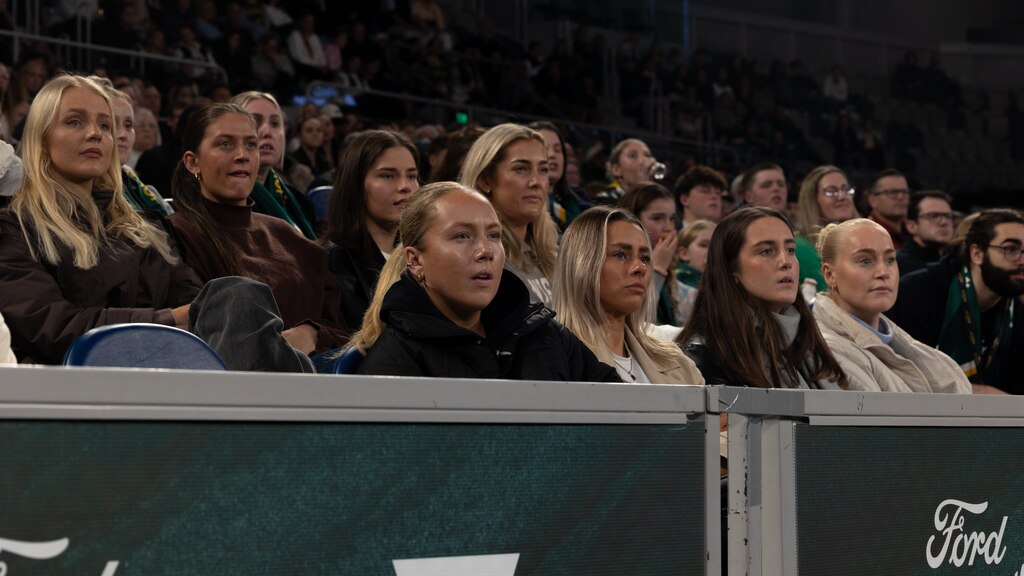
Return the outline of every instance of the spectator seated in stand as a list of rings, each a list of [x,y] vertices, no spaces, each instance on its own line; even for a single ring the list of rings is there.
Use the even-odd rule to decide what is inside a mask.
[[[327,252],[280,219],[254,212],[250,196],[260,165],[256,122],[250,114],[236,104],[210,104],[192,115],[183,134],[184,155],[174,175],[173,188],[178,210],[170,219],[183,243],[187,261],[203,281],[226,277],[246,277],[268,285],[284,327],[281,337],[306,356],[329,351],[344,344],[349,333],[341,313],[341,295],[339,286],[327,269]]]
[[[131,97],[125,92],[115,89],[106,79],[94,77],[96,83],[107,89],[112,103],[115,116],[115,132],[117,157],[121,165],[123,188],[123,195],[136,211],[152,213],[155,217],[166,217],[173,213],[171,206],[156,190],[145,185],[134,170],[126,165],[133,149],[136,137],[135,130],[135,113]]]
[[[542,136],[532,129],[516,124],[501,124],[490,129],[477,140],[467,155],[460,178],[462,184],[480,191],[492,202],[502,222],[502,240],[505,254],[504,265],[526,283],[533,302],[551,303],[551,279],[557,254],[557,228],[547,209],[547,197],[549,187],[546,144]]]
[[[358,329],[373,295],[379,274],[397,242],[398,226],[407,203],[419,187],[415,147],[403,133],[370,129],[357,135],[343,151],[329,206],[329,214],[323,238],[329,252],[328,265],[340,284],[344,295],[342,309],[347,325]]]
[[[840,222],[860,217],[854,204],[855,190],[850,186],[846,174],[836,166],[827,165],[813,168],[803,180],[799,194],[797,216],[799,234],[796,239],[795,253],[799,264],[801,285],[809,280],[813,281],[814,291],[824,290],[826,284],[821,271],[821,259],[816,247],[818,232],[829,223]]]
[[[733,212],[718,224],[709,249],[707,265],[691,318],[677,340],[684,352],[694,360],[708,385],[728,385],[764,388],[845,389],[849,386],[847,378],[822,337],[800,290],[797,275],[793,231],[782,212],[761,207],[746,207]]]
[[[656,322],[661,325],[683,326],[690,316],[697,291],[677,280],[673,274],[678,255],[678,235],[676,227],[676,207],[671,192],[659,184],[648,182],[634,187],[620,199],[618,207],[624,209],[639,220],[648,236],[651,252],[651,267],[654,289],[658,296]]]
[[[652,180],[657,162],[646,143],[638,139],[626,139],[615,145],[610,152],[606,168],[607,176],[611,180],[610,187],[595,199],[597,203],[608,204],[616,204],[626,192],[642,183]]]
[[[907,231],[907,240],[897,253],[900,275],[903,276],[923,268],[928,264],[939,260],[945,252],[954,235],[952,201],[950,196],[939,190],[916,191],[911,197],[904,226]]]
[[[236,95],[232,102],[242,107],[254,117],[258,125],[259,172],[251,194],[255,212],[279,218],[289,223],[308,239],[315,240],[316,236],[311,221],[312,217],[312,206],[306,207],[303,196],[292,191],[277,172],[283,165],[285,153],[285,117],[275,97],[268,93],[251,91]]]
[[[183,264],[163,231],[136,214],[122,194],[121,170],[114,156],[114,113],[109,96],[101,86],[84,77],[68,75],[55,78],[41,89],[27,119],[22,149],[25,178],[8,211],[0,215],[0,308],[10,327],[14,352],[22,362],[57,364],[74,338],[97,326],[128,322],[149,322],[168,325],[186,325],[190,303],[202,287],[194,272]]]
[[[898,297],[888,316],[924,345],[935,347],[952,357],[973,384],[975,393],[991,393],[994,389],[1013,394],[1024,394],[1024,306],[1020,305],[1019,297],[1024,293],[1024,218],[1019,211],[1008,209],[986,209],[970,222],[963,240],[954,251],[922,269],[901,277]]]
[[[895,251],[888,233],[878,224],[862,217],[837,224],[829,224],[819,233],[817,241],[823,264],[823,275],[827,284],[827,293],[816,300],[813,313],[823,337],[848,378],[850,389],[873,391],[971,393],[970,383],[954,361],[944,353],[917,341],[883,314],[896,302],[899,284],[899,274]]]
[[[537,131],[545,139],[548,155],[548,174],[550,187],[549,202],[549,209],[553,218],[560,230],[564,230],[580,213],[591,206],[590,202],[584,199],[571,188],[566,179],[567,162],[564,141],[561,132],[553,123],[541,121],[532,123],[528,126]]]
[[[561,322],[592,350],[602,362],[615,367],[620,378],[625,382],[664,384],[703,384],[703,379],[696,367],[673,343],[656,339],[647,333],[644,320],[650,296],[652,249],[643,225],[627,210],[599,206],[587,210],[568,227],[563,238],[556,267],[554,307]]]
[[[678,260],[675,270],[676,278],[685,285],[695,289],[700,288],[700,281],[706,265],[708,250],[716,224],[709,220],[694,220],[678,233]]]
[[[449,181],[425,186],[412,199],[403,213],[399,233],[405,244],[398,246],[381,273],[375,296],[352,343],[367,355],[358,369],[361,374],[463,378],[494,378],[566,381],[621,382],[613,368],[600,362],[580,340],[555,320],[552,312],[540,303],[531,304],[528,289],[513,273],[503,269],[504,259],[501,224],[492,203],[476,191]]]

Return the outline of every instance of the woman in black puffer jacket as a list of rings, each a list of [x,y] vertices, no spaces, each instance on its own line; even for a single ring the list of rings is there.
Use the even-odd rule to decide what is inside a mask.
[[[452,182],[430,184],[419,191],[404,211],[399,232],[406,245],[395,250],[381,274],[374,299],[364,317],[362,330],[353,338],[353,344],[366,355],[359,373],[385,375],[578,381],[620,382],[614,369],[598,361],[592,352],[554,319],[554,314],[540,303],[531,305],[527,288],[514,274],[503,272],[504,257],[499,220],[490,203],[481,194]]]

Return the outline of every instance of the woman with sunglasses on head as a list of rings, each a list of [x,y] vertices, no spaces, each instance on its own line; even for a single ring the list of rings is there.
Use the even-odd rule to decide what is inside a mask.
[[[554,308],[560,321],[590,348],[603,363],[614,366],[624,382],[664,384],[703,384],[704,380],[691,360],[683,355],[676,345],[652,337],[644,330],[648,301],[651,297],[652,261],[650,242],[642,224],[627,210],[600,206],[585,211],[567,228],[563,237],[556,269],[554,287]]]
[[[115,160],[115,113],[108,92],[101,86],[86,77],[67,75],[50,80],[39,92],[27,118],[21,146],[25,178],[8,211],[0,214],[0,309],[11,330],[13,349],[22,362],[56,364],[74,339],[94,327],[118,323],[139,322],[186,326],[190,305],[202,286],[194,272],[182,263],[164,231],[141,217],[123,196],[120,165]]]
[[[847,389],[847,378],[828,348],[799,289],[793,232],[785,216],[779,211],[761,207],[746,207],[733,212],[719,223],[712,238],[702,282],[691,318],[677,340],[684,352],[694,360],[709,385],[719,384],[765,388]]]
[[[589,349],[554,319],[554,314],[540,303],[531,303],[527,288],[516,275],[505,269],[502,225],[492,203],[477,191],[453,182],[429,183],[413,196],[402,215],[399,231],[402,241],[381,272],[374,298],[365,315],[361,330],[353,337],[352,345],[366,355],[358,371],[363,374],[471,378],[498,378],[536,380],[621,382],[613,368],[598,361]]]
[[[811,279],[816,290],[824,290],[826,284],[821,272],[821,259],[816,248],[817,233],[829,223],[840,222],[860,217],[854,204],[855,191],[850,185],[846,174],[836,166],[824,165],[815,168],[808,173],[801,185],[798,199],[797,224],[800,233],[796,239],[796,256],[799,263],[801,284]]]
[[[871,391],[972,393],[971,385],[958,365],[945,353],[917,341],[884,315],[896,302],[900,277],[895,250],[888,232],[875,222],[860,218],[826,226],[818,235],[818,248],[823,261],[823,275],[827,284],[827,292],[816,300],[813,312],[823,336],[849,379],[850,388]]]

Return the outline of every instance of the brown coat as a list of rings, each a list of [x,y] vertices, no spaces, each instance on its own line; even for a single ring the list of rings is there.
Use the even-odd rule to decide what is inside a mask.
[[[222,233],[238,245],[242,253],[242,264],[251,278],[269,285],[278,305],[285,330],[307,322],[318,329],[317,353],[343,345],[348,341],[349,331],[342,314],[340,286],[327,267],[327,251],[308,239],[282,219],[252,212],[252,206],[236,207],[203,201]],[[169,218],[180,237],[187,262],[204,281],[232,275],[193,223],[179,212]]]
[[[33,259],[19,222],[12,213],[5,211],[0,214],[0,310],[11,331],[13,350],[22,363],[60,364],[65,351],[76,337],[93,328],[104,325],[131,322],[174,324],[170,309],[191,302],[202,287],[194,272],[182,263],[170,265],[154,249],[143,249],[114,238],[101,248],[98,264],[87,271],[75,267],[70,249],[62,249],[59,264],[52,265]],[[102,213],[113,194],[108,191],[94,192],[94,198]],[[28,230],[28,236],[34,240],[34,230]]]

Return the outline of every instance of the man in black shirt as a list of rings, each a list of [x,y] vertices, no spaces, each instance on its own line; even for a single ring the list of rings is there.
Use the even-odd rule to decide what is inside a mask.
[[[950,195],[938,190],[915,192],[911,197],[907,215],[904,225],[908,236],[903,246],[897,253],[900,276],[904,276],[922,268],[927,264],[939,260],[953,237],[953,215]]]

